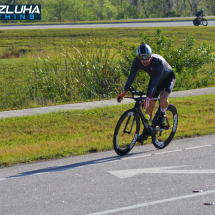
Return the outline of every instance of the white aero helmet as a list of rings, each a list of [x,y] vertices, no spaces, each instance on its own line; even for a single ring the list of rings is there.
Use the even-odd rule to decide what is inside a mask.
[[[141,44],[143,45],[140,45],[137,49],[136,53],[138,58],[141,60],[146,60],[150,58],[152,54],[152,51],[149,45],[145,44]]]

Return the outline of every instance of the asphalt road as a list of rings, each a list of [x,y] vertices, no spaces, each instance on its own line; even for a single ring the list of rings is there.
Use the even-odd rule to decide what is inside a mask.
[[[178,20],[180,21],[172,21],[152,22],[145,22],[139,23],[141,22],[123,23],[111,23],[105,24],[107,23],[99,24],[73,24],[49,25],[33,25],[13,26],[0,26],[0,30],[12,30],[19,29],[17,30],[32,29],[54,29],[59,28],[57,29],[70,28],[113,28],[126,27],[130,28],[135,27],[173,27],[177,26],[179,27],[190,26],[194,26],[192,20],[186,21],[182,21]],[[215,20],[208,20],[208,26],[215,26]]]
[[[166,214],[201,215],[214,215],[215,211],[215,166],[215,135],[192,138],[172,141],[170,145],[162,150],[155,149],[152,144],[133,148],[131,152],[127,156],[123,157],[116,156],[115,152],[111,151],[67,158],[10,167],[10,168],[0,168],[0,215],[66,215],[70,214],[81,215],[121,214],[138,215],[143,214],[147,215],[156,214],[162,215]]]

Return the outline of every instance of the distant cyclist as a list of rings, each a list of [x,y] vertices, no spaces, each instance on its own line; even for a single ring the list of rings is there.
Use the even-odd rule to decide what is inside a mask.
[[[199,21],[200,22],[203,17],[204,9],[202,9],[196,13],[196,15]]]
[[[152,54],[152,51],[149,45],[143,44],[138,47],[136,51],[137,56],[134,60],[131,68],[129,77],[128,78],[122,94],[118,95],[117,100],[120,103],[126,95],[129,88],[132,84],[134,80],[139,69],[143,70],[149,74],[150,78],[147,93],[147,97],[142,106],[146,111],[152,120],[152,113],[155,107],[156,101],[152,101],[151,99],[160,95],[160,99],[161,113],[159,117],[157,122],[157,126],[161,126],[163,124],[165,117],[165,113],[169,105],[168,98],[174,86],[175,82],[175,74],[172,68],[163,57],[157,54]],[[142,142],[143,135],[140,135],[137,141]]]

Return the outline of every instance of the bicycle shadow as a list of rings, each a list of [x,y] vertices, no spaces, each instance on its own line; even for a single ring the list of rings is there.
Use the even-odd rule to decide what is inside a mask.
[[[156,151],[158,150],[156,149],[152,150],[150,150],[142,152],[132,153],[129,154],[124,156],[114,156],[97,159],[94,160],[81,162],[67,165],[61,166],[57,166],[49,167],[32,171],[23,172],[16,175],[5,177],[5,179],[9,179],[23,177],[30,176],[34,175],[47,173],[54,172],[63,171],[67,170],[72,169],[89,166],[93,165],[97,165],[112,162],[126,160],[126,158],[128,158],[137,155],[144,154]]]

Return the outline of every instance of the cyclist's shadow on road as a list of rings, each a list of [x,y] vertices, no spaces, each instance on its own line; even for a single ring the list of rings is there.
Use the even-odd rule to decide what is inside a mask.
[[[42,169],[40,169],[32,171],[23,172],[13,176],[9,176],[4,179],[9,179],[23,177],[39,174],[49,173],[52,172],[63,171],[71,169],[93,165],[103,164],[105,163],[118,161],[126,159],[136,155],[144,154],[152,152],[157,151],[157,149],[153,149],[155,150],[150,150],[143,152],[134,153],[130,153],[125,156],[115,156],[102,158],[88,161],[71,164],[62,166],[55,166]]]

